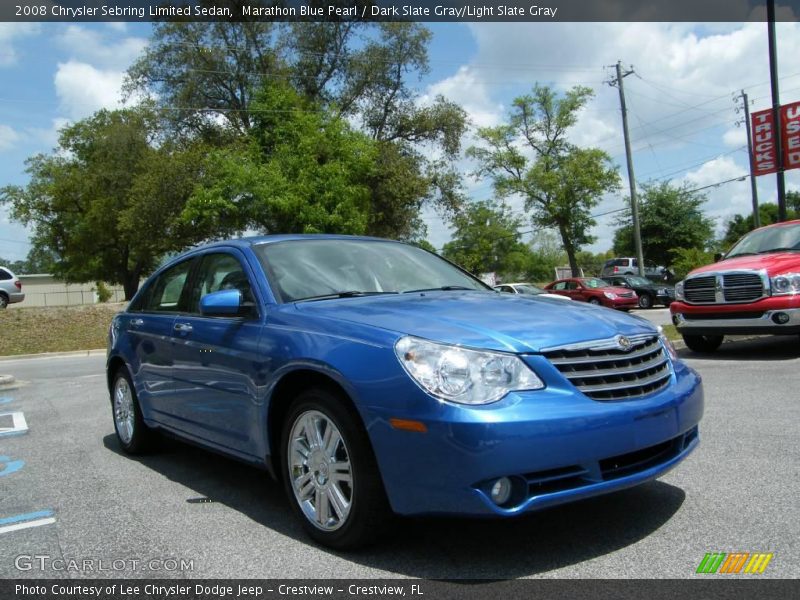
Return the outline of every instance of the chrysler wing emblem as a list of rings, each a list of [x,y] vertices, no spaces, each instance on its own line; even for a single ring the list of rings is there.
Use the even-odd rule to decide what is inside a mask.
[[[616,338],[616,343],[620,350],[626,352],[631,349],[631,344],[630,340],[626,337],[622,335],[618,335]]]

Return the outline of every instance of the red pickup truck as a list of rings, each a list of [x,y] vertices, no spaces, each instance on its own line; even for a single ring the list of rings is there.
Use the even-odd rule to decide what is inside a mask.
[[[800,219],[762,227],[747,234],[718,262],[693,270],[675,287],[676,301],[669,305],[673,322],[690,349],[699,352],[713,352],[722,343],[724,335],[759,334],[800,334]]]

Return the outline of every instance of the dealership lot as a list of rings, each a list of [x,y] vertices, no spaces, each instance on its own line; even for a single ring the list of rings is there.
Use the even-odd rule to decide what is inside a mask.
[[[112,426],[102,355],[0,361],[0,371],[26,383],[17,389],[0,391],[0,414],[23,414],[28,430],[0,437],[0,577],[58,577],[126,575],[132,577],[414,577],[437,578],[592,577],[691,577],[706,552],[771,552],[775,554],[762,577],[800,577],[800,521],[796,517],[800,502],[797,389],[800,384],[800,341],[795,336],[728,343],[714,356],[686,359],[705,378],[706,412],[701,428],[701,445],[689,459],[662,479],[635,489],[507,521],[477,521],[439,518],[404,520],[382,544],[358,553],[336,553],[311,545],[292,516],[281,488],[260,471],[174,441],[164,441],[160,452],[139,459],[121,455]],[[0,427],[10,429],[13,419],[1,416]]]

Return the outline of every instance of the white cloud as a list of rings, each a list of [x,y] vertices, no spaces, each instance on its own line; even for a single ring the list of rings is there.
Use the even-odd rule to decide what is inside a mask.
[[[101,70],[89,64],[75,61],[70,61],[66,63],[59,63],[54,80],[57,95],[61,103],[61,107],[71,119],[79,119],[90,115],[99,109],[106,108],[112,109],[119,107],[121,99],[120,91],[125,72],[112,70]]]
[[[18,55],[14,46],[14,41],[21,38],[38,34],[40,30],[39,24],[33,23],[9,23],[0,23],[0,67],[12,65],[16,63],[18,59]]]
[[[118,37],[119,31],[90,29],[72,24],[67,26],[64,30],[56,39],[57,44],[69,54],[71,59],[89,63],[98,67],[123,71],[141,54],[147,44],[147,39],[136,37]],[[112,35],[106,36],[106,32]]]
[[[504,108],[502,104],[492,100],[489,90],[479,73],[467,66],[462,66],[455,75],[442,80],[430,86],[421,100],[423,103],[432,101],[436,96],[440,95],[460,105],[468,114],[473,125],[477,127],[489,127],[498,125]]]
[[[0,152],[13,148],[14,144],[19,140],[19,136],[14,129],[6,125],[0,124]]]
[[[729,129],[723,134],[722,139],[726,146],[734,147],[747,146],[747,137],[744,125],[738,127]]]

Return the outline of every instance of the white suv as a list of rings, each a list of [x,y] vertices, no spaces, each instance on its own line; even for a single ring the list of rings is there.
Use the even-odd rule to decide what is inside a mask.
[[[18,278],[7,267],[0,267],[0,309],[6,308],[9,303],[15,303],[24,301],[25,295],[22,291],[22,285]]]

